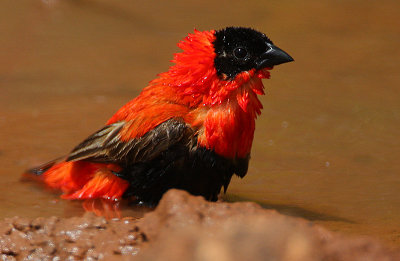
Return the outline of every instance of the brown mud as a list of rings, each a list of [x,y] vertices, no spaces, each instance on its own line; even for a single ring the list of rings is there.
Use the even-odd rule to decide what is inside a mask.
[[[0,259],[5,260],[149,260],[197,260],[201,261],[226,260],[250,260],[315,261],[319,260],[332,261],[400,260],[400,252],[390,250],[374,240],[366,238],[347,238],[327,230],[304,219],[287,217],[272,210],[266,210],[257,204],[248,202],[238,203],[213,203],[205,201],[202,197],[194,197],[183,191],[169,190],[164,196],[157,208],[140,219],[127,218],[107,220],[89,213],[82,217],[64,218],[53,217],[47,218],[8,218],[0,223]]]

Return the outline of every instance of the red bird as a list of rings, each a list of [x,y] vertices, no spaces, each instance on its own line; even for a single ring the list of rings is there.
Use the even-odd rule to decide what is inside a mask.
[[[195,31],[177,44],[184,51],[174,55],[173,64],[167,72],[162,73],[145,88],[140,95],[126,104],[107,122],[105,127],[96,132],[74,148],[64,161],[45,165],[29,171],[39,175],[49,187],[63,190],[62,198],[71,199],[105,198],[118,199],[124,196],[133,196],[140,202],[148,204],[157,204],[164,192],[171,188],[183,189],[195,195],[201,195],[209,200],[215,201],[222,187],[226,190],[233,174],[244,177],[247,172],[255,126],[255,118],[261,113],[262,105],[257,96],[264,94],[262,79],[271,77],[269,71],[275,65],[293,61],[289,55],[274,45],[266,35],[249,28],[229,27],[221,30]]]

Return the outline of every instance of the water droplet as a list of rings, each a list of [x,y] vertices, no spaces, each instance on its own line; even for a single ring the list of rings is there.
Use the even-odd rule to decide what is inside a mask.
[[[107,99],[106,96],[100,95],[98,95],[94,97],[95,102],[98,103],[105,103]]]

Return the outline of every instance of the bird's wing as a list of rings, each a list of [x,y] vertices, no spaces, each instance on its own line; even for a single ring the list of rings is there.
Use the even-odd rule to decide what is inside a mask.
[[[132,122],[121,121],[106,126],[89,137],[76,147],[73,150],[68,156],[67,161],[71,161],[86,160],[96,162],[129,164],[137,162],[148,161],[153,159],[172,146],[178,143],[190,143],[195,132],[180,118],[173,118],[163,122],[147,132],[142,136],[134,138],[126,139],[130,129],[135,128]]]

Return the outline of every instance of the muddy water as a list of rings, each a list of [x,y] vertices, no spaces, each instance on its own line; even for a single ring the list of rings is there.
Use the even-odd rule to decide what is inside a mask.
[[[284,1],[277,3],[257,1],[228,1],[217,4],[212,1],[203,1],[202,4],[172,1],[155,5],[144,1],[108,1],[102,0],[70,1],[45,0],[39,1],[17,0],[0,1],[0,217],[15,216],[74,216],[83,213],[82,203],[59,200],[58,195],[31,183],[19,181],[20,175],[25,169],[63,155],[88,135],[99,128],[119,107],[132,98],[158,73],[167,69],[173,52],[177,51],[176,42],[195,28],[202,30],[221,28],[228,25],[252,26],[267,33],[275,43],[290,53],[297,62],[274,68],[272,79],[265,82],[267,95],[263,97],[264,111],[258,120],[249,174],[244,180],[234,179],[226,196],[226,200],[251,200],[286,214],[303,217],[334,230],[351,234],[372,235],[400,247],[400,144],[399,134],[400,120],[399,65],[400,23],[396,12],[400,7],[398,1]],[[145,209],[125,205],[121,206],[123,215],[141,216]]]

